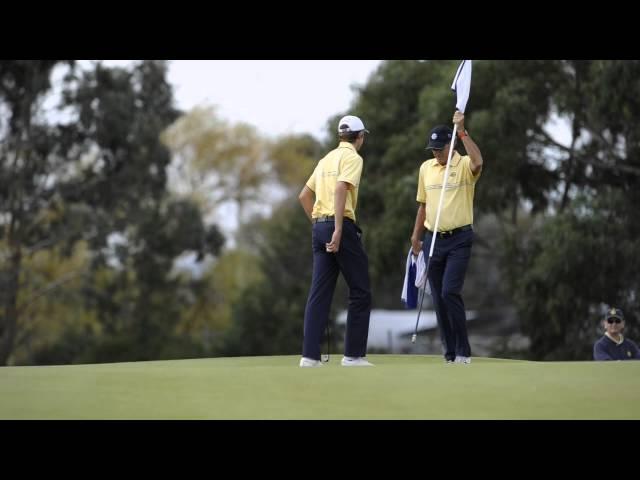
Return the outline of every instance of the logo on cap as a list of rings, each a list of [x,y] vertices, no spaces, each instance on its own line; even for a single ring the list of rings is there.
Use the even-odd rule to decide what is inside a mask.
[[[431,135],[431,139],[435,140],[436,138],[437,140],[437,135],[438,134],[434,133]]]
[[[624,317],[622,312],[619,308],[612,307],[608,312],[605,318],[605,319],[612,318],[618,318],[623,321]]]

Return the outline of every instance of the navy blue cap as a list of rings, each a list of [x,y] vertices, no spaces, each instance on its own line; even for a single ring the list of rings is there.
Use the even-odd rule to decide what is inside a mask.
[[[445,125],[439,125],[432,129],[429,135],[427,150],[432,149],[438,150],[442,149],[450,142],[452,138],[453,132],[451,128]]]
[[[625,320],[623,314],[621,310],[617,308],[611,308],[607,313],[605,317],[605,321],[606,320],[610,318],[617,318],[621,320]]]

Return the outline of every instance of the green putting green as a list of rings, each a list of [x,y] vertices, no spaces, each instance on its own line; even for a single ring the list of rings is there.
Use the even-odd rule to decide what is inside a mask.
[[[372,355],[368,357],[377,367],[340,367],[340,356],[336,355],[321,368],[298,368],[298,356],[243,357],[85,365],[0,368],[0,419],[640,419],[640,362],[533,362],[474,357],[471,365],[444,364],[441,357],[417,355]]]

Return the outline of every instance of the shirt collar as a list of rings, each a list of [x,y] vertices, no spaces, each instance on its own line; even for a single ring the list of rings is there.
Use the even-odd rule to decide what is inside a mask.
[[[622,334],[620,334],[620,341],[616,341],[608,332],[605,332],[605,336],[618,345],[622,344],[624,340],[624,338]]]
[[[461,157],[459,153],[458,153],[455,149],[450,162],[450,165],[456,167]],[[440,165],[437,160],[437,159],[433,158],[432,160],[434,166],[438,166],[442,168],[446,168],[446,164],[444,165]]]
[[[355,146],[349,142],[341,141],[339,144],[338,148],[347,148],[353,150],[355,153],[356,151]]]

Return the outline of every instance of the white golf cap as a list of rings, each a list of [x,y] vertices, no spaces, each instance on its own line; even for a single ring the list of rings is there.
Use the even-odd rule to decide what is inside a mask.
[[[351,115],[347,115],[340,120],[338,124],[338,133],[344,133],[359,132],[364,130],[366,133],[370,133],[365,127],[361,119],[356,116]]]

